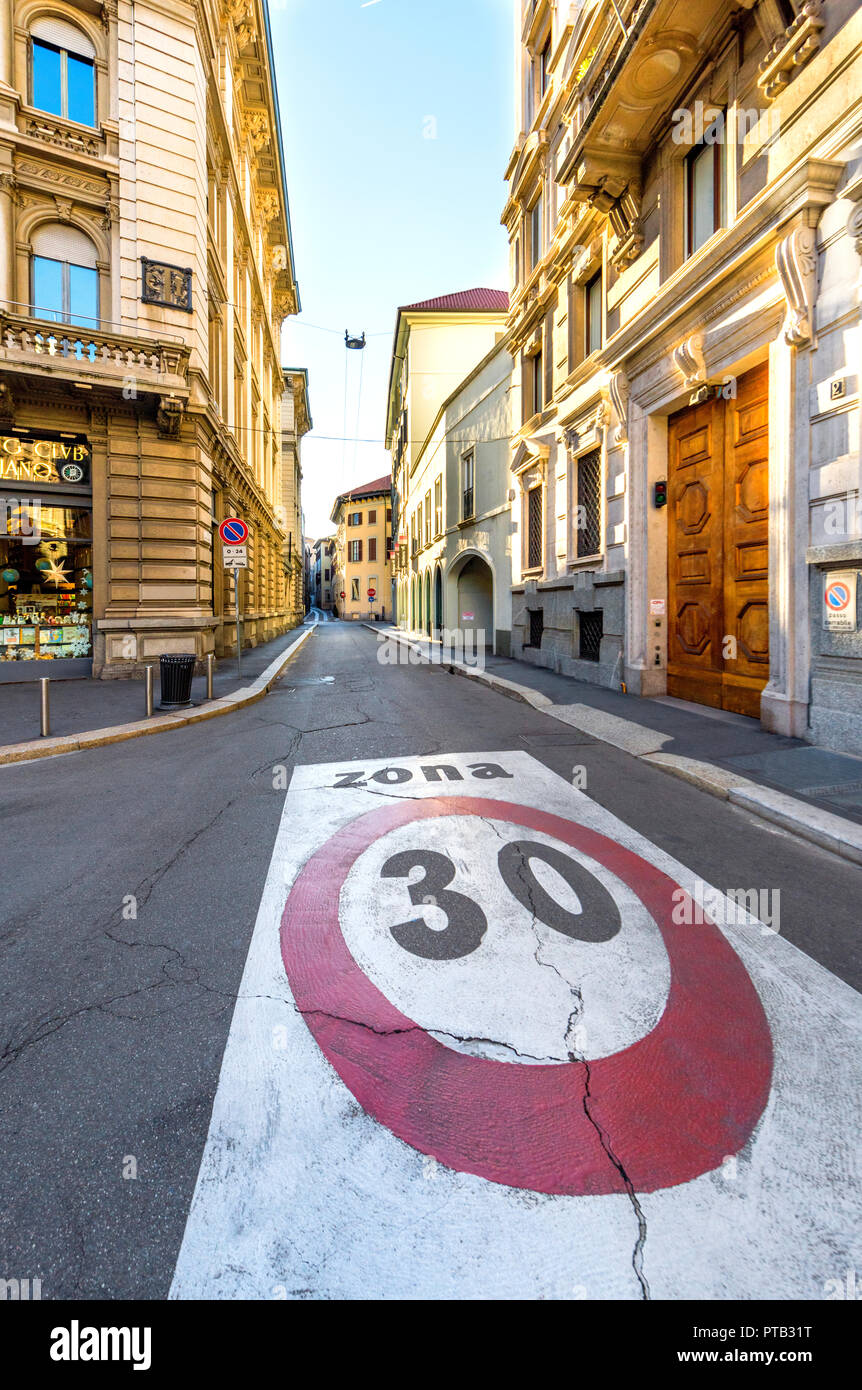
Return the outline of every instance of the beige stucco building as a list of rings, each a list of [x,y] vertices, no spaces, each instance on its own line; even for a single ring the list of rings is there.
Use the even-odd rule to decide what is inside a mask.
[[[389,550],[389,537],[392,523],[391,476],[386,475],[338,496],[333,506],[331,519],[336,528],[334,548],[322,542],[319,548],[321,606],[325,606],[325,573],[332,555],[332,603],[339,617],[351,620],[366,618],[390,618],[391,572]]]
[[[222,567],[216,527],[224,515],[239,514],[250,524],[250,567],[240,578],[245,642],[255,645],[292,624],[296,607],[285,576],[282,478],[280,327],[298,305],[266,0],[3,0],[0,12],[0,473],[6,533],[0,537],[0,676],[16,679],[40,673],[131,675],[162,652],[224,653],[232,648],[231,584]],[[79,449],[79,464],[68,467],[71,447]],[[41,541],[30,536],[39,512]]]
[[[499,369],[506,375],[506,356],[492,365],[486,359],[504,341],[509,295],[504,291],[478,287],[399,307],[396,318],[387,398],[386,447],[391,451],[394,501],[392,538],[393,570],[392,609],[401,628],[431,632],[443,626],[444,609],[453,616],[457,605],[458,573],[472,558],[471,574],[463,576],[476,601],[467,603],[462,611],[475,614],[466,624],[491,633],[496,623],[504,626],[508,600],[501,611],[491,591],[508,585],[507,565],[497,577],[489,565],[489,545],[476,541],[478,507],[491,514],[500,502],[492,460],[497,446],[505,445],[510,431],[507,384],[498,398]],[[480,365],[495,378],[490,409],[485,393],[468,401],[469,389],[460,408],[454,397]],[[445,538],[461,532],[463,543],[456,558],[456,543]],[[458,423],[461,407],[469,418]]]
[[[772,730],[862,752],[862,643],[855,592],[839,629],[823,616],[826,585],[846,600],[862,560],[859,496],[859,314],[862,205],[862,12],[852,0],[744,0],[738,7],[707,0],[624,0],[568,4],[531,0],[517,7],[519,131],[507,171],[510,195],[503,214],[513,252],[510,327],[522,388],[521,424],[513,439],[512,476],[517,488],[512,649],[525,659],[642,695],[665,694],[757,716]]]
[[[492,345],[441,402],[423,441],[412,448],[392,434],[402,450],[400,459],[393,450],[393,461],[407,496],[398,496],[401,528],[407,542],[398,548],[399,562],[396,572],[398,621],[404,629],[446,639],[447,644],[509,655],[511,642],[511,573],[510,442],[513,420],[513,399],[517,394],[505,332],[507,297],[504,292],[479,291],[472,309],[462,305],[460,312],[432,313],[432,324],[420,319],[422,335],[442,334],[449,348],[445,360],[451,360],[452,343],[464,329],[475,346],[475,312],[482,314],[485,342]],[[487,307],[494,300],[500,305],[495,316]],[[409,371],[405,371],[405,395],[409,399]]]

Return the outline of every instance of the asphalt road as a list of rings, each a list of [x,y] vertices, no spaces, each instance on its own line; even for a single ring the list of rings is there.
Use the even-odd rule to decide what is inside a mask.
[[[268,698],[244,712],[162,736],[0,770],[4,849],[0,963],[0,1278],[41,1278],[43,1298],[164,1298],[169,1291],[200,1165],[232,1016],[291,773],[297,766],[491,750],[523,751],[571,783],[573,767],[588,797],[711,884],[781,890],[781,936],[855,988],[860,989],[859,870],[607,745],[602,745],[480,685],[427,667],[380,665],[372,632],[337,622],[319,626]]]

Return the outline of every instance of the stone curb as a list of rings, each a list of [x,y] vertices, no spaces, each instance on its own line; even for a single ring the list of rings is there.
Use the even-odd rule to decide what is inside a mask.
[[[580,728],[597,741],[606,742],[662,770],[852,862],[862,864],[862,826],[725,769],[691,758],[649,749],[648,744],[638,751],[644,727],[615,716],[607,716],[604,731],[601,721],[591,717],[602,712],[586,706],[554,706],[548,697],[530,688],[456,662],[432,662],[416,641],[399,633],[387,632],[366,623],[368,629],[411,648],[429,665],[482,682],[572,727]],[[619,729],[629,722],[635,737],[621,741]],[[576,712],[581,709],[589,712],[582,717]],[[657,740],[666,741],[661,735],[656,735]]]
[[[210,702],[199,709],[155,716],[151,719],[45,739],[38,739],[0,747],[0,766],[53,757],[167,732],[241,710],[263,698],[269,691],[293,654],[313,632],[319,623],[315,622],[278,656],[252,684]]]

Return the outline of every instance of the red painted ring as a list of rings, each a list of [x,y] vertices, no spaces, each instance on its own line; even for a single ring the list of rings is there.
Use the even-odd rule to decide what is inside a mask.
[[[401,802],[366,813],[345,827],[307,861],[288,896],[281,923],[282,955],[294,998],[322,1052],[364,1109],[406,1143],[455,1170],[478,1175],[490,1181],[549,1194],[596,1195],[626,1191],[621,1168],[636,1192],[649,1192],[681,1184],[714,1169],[746,1144],[767,1104],[772,1074],[772,1039],[760,999],[743,964],[714,923],[679,925],[672,921],[674,881],[645,860],[605,836],[557,816],[513,803],[463,796]],[[414,821],[451,815],[492,817],[542,832],[591,856],[630,886],[659,925],[671,965],[670,991],[662,1017],[648,1035],[616,1054],[588,1063],[529,1065],[473,1057],[450,1050],[400,1013],[366,976],[348,950],[339,923],[339,893],[354,862],[381,835]]]

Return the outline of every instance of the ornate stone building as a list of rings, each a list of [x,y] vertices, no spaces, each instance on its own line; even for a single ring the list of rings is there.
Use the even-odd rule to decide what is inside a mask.
[[[862,752],[862,634],[857,617],[856,570],[862,563],[862,521],[859,504],[859,314],[862,207],[862,10],[851,0],[685,0],[619,0],[568,4],[529,0],[518,6],[519,132],[507,172],[513,291],[509,324],[521,382],[521,424],[513,443],[516,521],[513,650],[526,659],[641,695],[664,694],[757,716],[772,730]]]
[[[215,529],[223,515],[240,514],[250,527],[250,566],[240,581],[247,644],[275,636],[295,620],[283,559],[287,535],[279,518],[282,499],[280,326],[298,304],[266,0],[5,0],[0,15],[0,679],[41,674],[132,675],[161,652],[225,653],[232,645],[230,582],[223,569]]]

